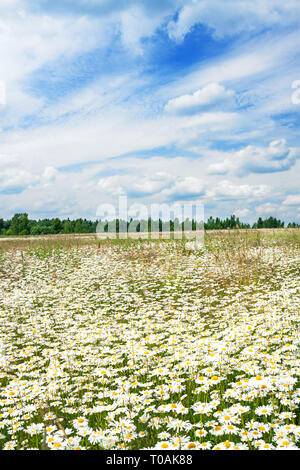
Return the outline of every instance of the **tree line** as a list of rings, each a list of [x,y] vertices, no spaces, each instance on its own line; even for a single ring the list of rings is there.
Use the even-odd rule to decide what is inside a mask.
[[[55,234],[90,233],[95,233],[99,221],[92,221],[80,218],[75,220],[66,219],[61,221],[59,218],[34,220],[30,220],[27,213],[17,213],[9,220],[0,219],[0,235],[32,235]],[[129,231],[141,232],[150,231],[154,226],[156,231],[189,229],[194,230],[198,227],[196,220],[188,220],[181,222],[177,219],[166,222],[161,220],[153,221],[150,219],[141,221],[137,220],[123,221],[116,218],[114,228],[117,233],[127,227]],[[245,223],[241,222],[237,216],[233,215],[225,219],[209,217],[207,221],[203,223],[206,230],[218,230],[240,228],[240,229],[273,228],[285,228],[285,223],[277,218],[270,217],[263,220],[260,216],[254,224]],[[107,232],[110,230],[108,221],[102,221],[102,231]],[[289,223],[286,228],[293,228],[300,227],[298,223]]]

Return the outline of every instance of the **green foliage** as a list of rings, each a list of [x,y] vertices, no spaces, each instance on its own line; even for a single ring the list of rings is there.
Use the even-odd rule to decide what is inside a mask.
[[[95,233],[97,227],[98,221],[91,221],[81,218],[74,220],[67,219],[63,220],[56,218],[52,219],[30,220],[27,213],[17,213],[9,220],[0,219],[0,235],[36,235],[59,234],[86,233]],[[168,231],[172,232],[184,229],[189,230],[197,230],[197,223],[194,219],[181,222],[178,219],[166,221],[158,220],[152,220],[149,217],[148,220],[132,220],[128,221],[116,219],[112,225],[117,233],[127,228],[129,232],[138,232],[157,231],[161,232]],[[273,217],[270,217],[264,220],[260,217],[251,227],[249,223],[243,223],[236,215],[232,215],[228,218],[222,219],[218,217],[214,218],[210,216],[204,224],[205,230],[245,229],[276,228],[284,228],[284,222]],[[111,230],[107,220],[101,221],[103,231],[106,233]],[[287,225],[287,228],[295,228],[300,227],[300,225],[294,222]]]
[[[248,229],[251,228],[249,224],[242,223],[239,219],[239,218],[234,215],[233,215],[229,218],[227,218],[223,220],[218,217],[217,216],[215,220],[213,217],[209,217],[207,221],[208,222],[204,224],[205,229],[208,230],[212,230],[216,229],[218,230],[225,229],[244,228]]]
[[[29,234],[29,225],[28,214],[26,213],[18,213],[13,216],[13,217],[10,224],[10,229],[13,235],[25,235]]]
[[[60,233],[62,230],[63,226],[61,221],[59,220],[61,219],[55,218],[52,222],[51,227],[52,225],[53,233]]]
[[[254,225],[253,223],[253,228],[259,228],[257,229],[266,228],[284,228],[284,222],[281,221],[273,217],[270,217],[264,220],[263,221],[261,217],[260,216],[258,220]],[[294,227],[298,226],[298,225],[294,223]]]

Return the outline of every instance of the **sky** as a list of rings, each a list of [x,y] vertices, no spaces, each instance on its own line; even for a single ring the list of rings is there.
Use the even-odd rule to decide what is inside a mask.
[[[95,219],[100,204],[117,204],[119,196],[128,196],[128,204],[203,203],[205,216],[226,217],[233,214],[248,222],[271,216],[300,223],[300,0],[127,0],[126,0],[0,0],[0,217],[7,218],[18,212],[27,212],[31,218],[60,217]]]

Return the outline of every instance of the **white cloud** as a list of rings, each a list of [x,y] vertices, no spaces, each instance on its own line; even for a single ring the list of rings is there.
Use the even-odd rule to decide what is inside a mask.
[[[79,18],[42,16],[32,15],[23,10],[12,11],[9,17],[0,19],[0,53],[2,62],[1,69],[1,79],[8,82],[20,79],[36,70],[45,64],[63,57],[66,58],[72,57],[75,53],[86,51],[96,46],[99,40],[103,40],[103,45],[107,45],[109,40],[107,28],[102,31],[98,31],[99,25],[95,20],[84,17]]]
[[[249,215],[251,211],[249,210],[251,209],[245,208],[243,209],[236,209],[234,212],[237,217],[245,217]]]
[[[49,166],[45,168],[41,176],[41,181],[48,185],[54,182],[58,176],[59,174],[58,170],[55,168],[51,166]]]
[[[113,108],[109,108],[94,115],[79,115],[65,121],[63,126],[59,123],[17,132],[6,132],[2,140],[2,152],[8,154],[14,154],[18,155],[19,160],[35,167],[42,168],[49,166],[59,167],[86,161],[100,161],[123,154],[177,143],[183,145],[203,135],[213,135],[217,132],[221,135],[225,131],[233,130],[238,120],[238,116],[234,113],[214,112],[188,116],[177,116],[139,117],[135,109],[117,106]]]
[[[33,115],[38,116],[44,105],[43,92],[39,98],[35,96],[37,90],[30,87],[33,74],[50,65],[52,78],[57,74],[59,75],[62,65],[76,56],[92,50],[100,44],[103,49],[108,46],[115,33],[113,23],[107,22],[102,24],[101,20],[89,17],[51,16],[43,14],[39,15],[34,15],[25,10],[20,1],[20,9],[10,9],[1,6],[0,29],[0,52],[1,64],[0,79],[5,85],[5,105],[1,110],[6,126],[16,126],[24,116]]]
[[[197,89],[217,80],[227,88],[235,90],[235,100],[237,104],[248,105],[247,113],[240,113],[241,125],[244,129],[252,128],[255,121],[256,125],[256,131],[266,135],[272,125],[268,116],[277,113],[296,111],[291,99],[292,93],[291,85],[298,76],[298,69],[300,38],[298,31],[290,31],[284,34],[279,31],[272,31],[272,33],[260,35],[251,39],[244,43],[239,41],[233,48],[220,55],[211,57],[193,67],[191,72],[184,75],[161,89],[158,96],[167,101],[176,96],[191,94]],[[239,131],[236,138],[240,137]]]
[[[34,171],[26,170],[28,179],[22,187],[22,198],[17,194],[13,194],[15,181],[11,188],[10,194],[2,194],[1,198],[3,206],[2,217],[10,216],[15,212],[26,210],[33,217],[55,216],[76,218],[84,216],[90,218],[96,218],[96,209],[100,203],[117,204],[118,196],[127,194],[130,206],[137,201],[147,205],[154,203],[204,203],[206,217],[212,213],[216,216],[229,215],[233,213],[241,217],[249,217],[251,212],[255,212],[254,206],[259,201],[261,205],[268,204],[277,205],[271,201],[275,196],[277,200],[284,198],[284,193],[268,184],[263,183],[259,184],[251,183],[239,184],[235,179],[221,180],[216,177],[207,178],[205,171],[205,160],[183,157],[168,158],[160,156],[150,158],[145,159],[133,158],[113,158],[98,164],[84,167],[79,171],[59,171],[53,167],[43,168]],[[288,213],[290,220],[294,220],[294,209]],[[20,177],[24,183],[24,173]],[[248,209],[242,208],[247,203]],[[111,176],[103,176],[109,172]]]
[[[277,214],[278,210],[280,210],[279,206],[275,204],[267,202],[267,203],[259,205],[260,206],[255,207],[255,209],[256,213],[262,216],[262,215],[266,215]]]
[[[106,177],[100,179],[97,184],[99,188],[109,194],[116,195],[120,195],[129,193],[133,193],[137,196],[141,195],[157,193],[170,184],[175,179],[171,175],[165,172],[157,172],[150,176],[142,176],[139,171],[134,174],[127,174],[123,175],[118,174]]]
[[[222,211],[227,199],[231,212],[245,202],[259,199],[262,207],[272,203],[268,189],[272,185],[288,210],[298,203],[297,195],[283,196],[298,189],[296,171],[299,167],[296,128],[279,126],[270,115],[292,110],[291,83],[298,78],[299,32],[279,27],[294,24],[298,19],[299,2],[259,1],[195,1],[183,0],[111,1],[85,0],[25,2],[21,0],[2,0],[1,5],[0,34],[1,80],[6,82],[6,105],[1,107],[0,177],[3,190],[11,188],[11,195],[1,195],[1,207],[10,212],[23,205],[24,209],[35,208],[45,212],[51,206],[53,212],[76,216],[94,212],[94,202],[97,197],[105,201],[129,191],[141,198],[158,201],[180,198],[206,197],[208,202],[215,201],[218,210]],[[243,36],[239,36],[230,48],[211,56],[167,76],[149,72],[154,63],[149,39],[160,29],[168,29],[170,37],[179,42],[199,22],[211,28],[216,37],[277,24],[280,13],[278,28],[257,35],[243,43]],[[181,148],[183,155],[192,148],[201,147],[194,159],[157,157],[112,159],[117,156],[165,146]],[[71,86],[59,98],[48,100],[46,87],[68,79],[68,67],[80,84],[78,88]],[[94,161],[94,166],[84,168],[78,173],[58,171],[60,167]],[[33,87],[32,79],[40,74],[44,77],[46,68],[51,79]],[[97,172],[104,171],[108,162],[115,172],[112,176],[100,177]],[[232,142],[241,146],[241,150],[213,151],[213,147],[229,149]],[[233,98],[250,106],[246,109],[232,108]],[[153,44],[155,55],[157,44],[164,36],[157,33]],[[18,185],[24,188],[21,197],[12,193]],[[83,58],[82,66],[76,77],[76,66]],[[90,51],[94,53],[90,62],[85,53]],[[176,21],[169,21],[180,8]],[[224,173],[229,175],[226,181],[219,180]],[[143,59],[134,55],[149,52]],[[118,174],[119,167],[128,172]],[[242,186],[238,177],[244,177]],[[285,179],[280,174],[286,170]],[[109,67],[118,69],[112,73]]]
[[[288,195],[283,202],[284,205],[291,206],[296,206],[300,205],[300,194],[297,194],[293,195]]]
[[[179,176],[169,173],[157,173],[152,176],[147,177],[140,175],[139,172],[133,174],[119,175],[119,174],[102,178],[98,182],[98,186],[101,190],[104,193],[116,196],[128,194],[131,197],[143,197],[148,196],[148,201],[151,196],[157,197],[159,194],[161,201],[168,201],[172,200],[181,201],[183,197],[185,201],[189,200],[193,201],[195,197],[204,197],[207,203],[213,199],[227,198],[234,199],[246,199],[254,200],[263,198],[270,193],[270,187],[267,185],[248,185],[250,184],[237,185],[230,181],[226,180],[215,182],[213,186],[202,178],[191,176]],[[248,214],[248,212],[243,213]]]
[[[252,185],[248,184],[238,185],[234,184],[230,181],[226,180],[222,180],[221,182],[214,184],[212,188],[207,190],[206,195],[207,197],[220,198],[228,197],[231,198],[261,198],[266,196],[270,191],[270,187],[264,184],[258,185]]]
[[[19,4],[23,9],[23,13],[31,16],[52,18],[77,21],[82,18],[89,22],[95,22],[98,26],[98,35],[101,30],[104,34],[101,41],[105,43],[107,38],[113,34],[119,35],[123,46],[136,54],[141,54],[143,51],[141,40],[143,38],[151,37],[158,27],[162,25],[169,16],[176,12],[177,8],[183,4],[185,0],[164,0],[164,2],[160,2],[153,0],[142,1],[138,0],[62,0],[41,0],[34,5],[32,4],[31,0],[20,0]]]
[[[140,40],[144,37],[151,37],[154,33],[158,26],[160,25],[163,18],[161,15],[145,15],[145,11],[141,7],[137,6],[133,6],[132,8],[128,9],[121,13],[121,32],[123,44],[131,51],[139,55],[143,55],[143,48]]]
[[[7,153],[3,154],[4,153],[0,154],[0,166],[2,169],[11,166],[15,166],[20,162],[17,155]]]
[[[279,25],[299,24],[300,10],[300,6],[298,0],[291,0],[284,2],[280,0],[228,0],[225,2],[222,0],[195,0],[191,1],[187,1],[185,5],[181,10],[176,21],[170,21],[168,25],[169,36],[178,41],[182,41],[187,33],[189,33],[195,24],[200,23],[206,25],[214,31],[215,36],[220,37],[227,35],[234,35],[240,32],[260,30],[268,26]]]
[[[198,110],[205,106],[214,104],[218,103],[220,107],[225,100],[234,95],[234,90],[226,90],[223,86],[216,82],[212,82],[190,95],[183,95],[179,97],[169,100],[165,107],[166,111],[171,112],[177,112],[194,110]]]
[[[12,159],[9,163],[6,168],[0,171],[0,192],[2,191],[10,190],[17,193],[25,191],[26,189],[31,190],[34,186],[40,185],[45,188],[51,186],[55,181],[59,173],[55,168],[51,167],[46,167],[43,172],[40,173],[32,171],[28,169],[21,168],[18,166],[13,166],[17,163],[17,159]]]
[[[300,149],[292,149],[287,147],[285,138],[270,142],[269,147],[256,147],[250,145],[236,152],[224,153],[223,160],[209,165],[208,171],[212,174],[225,174],[230,172],[242,176],[251,173],[267,173],[287,171],[295,165],[297,159],[300,155]]]
[[[162,195],[168,197],[175,196],[177,200],[184,196],[188,197],[192,197],[195,195],[199,195],[204,194],[205,184],[203,180],[192,176],[187,177],[177,177],[171,187],[166,189],[162,191]]]
[[[39,177],[25,170],[18,168],[8,168],[0,172],[0,192],[3,191],[14,188],[23,188],[31,185],[39,181]]]
[[[73,91],[57,100],[52,104],[43,110],[42,117],[47,119],[51,122],[65,117],[67,120],[70,115],[77,115],[77,117],[82,119],[89,115],[89,113],[95,114],[97,112],[101,113],[102,108],[112,108],[119,102],[129,95],[134,93],[136,88],[145,85],[145,81],[137,77],[136,73],[127,72],[123,74],[119,74],[115,76],[103,74],[102,77],[95,80],[86,87]]]

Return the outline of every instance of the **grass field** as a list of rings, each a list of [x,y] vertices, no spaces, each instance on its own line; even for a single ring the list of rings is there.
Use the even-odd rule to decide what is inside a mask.
[[[184,241],[99,240],[94,236],[1,239],[0,247],[0,449],[263,449],[300,449],[299,326],[300,296],[300,229],[206,232],[204,249],[198,252],[187,251]]]

